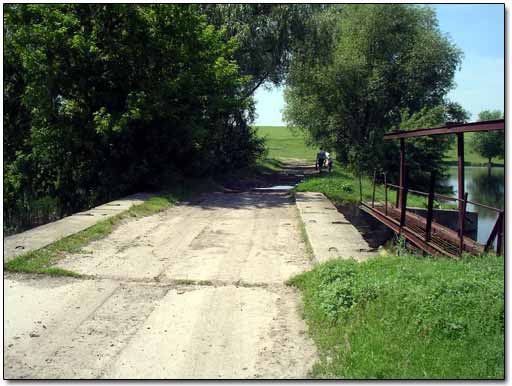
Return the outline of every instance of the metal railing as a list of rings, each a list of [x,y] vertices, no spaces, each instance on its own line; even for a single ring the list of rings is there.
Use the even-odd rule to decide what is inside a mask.
[[[462,253],[464,249],[464,230],[466,215],[467,203],[488,209],[497,212],[497,216],[496,221],[484,247],[484,251],[487,252],[496,238],[496,254],[503,254],[504,224],[504,210],[487,205],[468,200],[468,192],[464,193],[463,199],[434,192],[435,182],[435,173],[432,173],[430,178],[429,193],[408,188],[408,183],[407,172],[405,175],[404,186],[395,185],[387,182],[386,175],[384,172],[384,207],[385,215],[388,216],[388,188],[397,190],[396,197],[395,207],[400,209],[400,229],[406,225],[406,206],[408,193],[419,195],[427,198],[427,212],[425,234],[425,242],[429,242],[432,237],[433,205],[436,198],[446,201],[458,202],[459,218],[458,223],[459,253]],[[376,173],[374,173],[373,184],[372,202],[371,207],[375,208]]]

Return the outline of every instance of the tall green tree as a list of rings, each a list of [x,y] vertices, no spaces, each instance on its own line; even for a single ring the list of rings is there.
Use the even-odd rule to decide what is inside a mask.
[[[169,171],[190,174],[212,173],[250,164],[262,150],[261,143],[249,125],[254,101],[244,96],[245,81],[233,55],[238,45],[235,39],[226,38],[226,32],[210,24],[196,5],[155,4],[151,5],[119,4],[15,4],[4,7],[5,64],[6,76],[4,103],[10,109],[4,120],[4,143],[8,156],[4,171],[4,211],[10,219],[23,210],[29,210],[34,201],[46,197],[54,197],[65,214],[103,200],[138,190],[155,188]]]
[[[499,158],[504,159],[505,153],[505,137],[504,130],[498,130],[500,131],[480,132],[475,133],[471,144],[474,150],[484,158],[488,159],[489,172],[492,165],[492,158]],[[485,110],[480,112],[478,118],[479,121],[485,121],[503,119],[503,113],[499,110]]]
[[[437,106],[446,106],[445,95],[453,86],[454,74],[461,61],[461,53],[449,39],[440,32],[434,10],[425,6],[395,4],[389,5],[366,4],[362,5],[339,5],[317,15],[311,25],[311,38],[317,40],[320,35],[326,36],[321,47],[315,47],[314,41],[306,42],[301,49],[294,52],[287,81],[285,119],[289,124],[303,129],[311,141],[332,147],[354,169],[370,170],[390,155],[383,151],[382,137],[385,131],[399,128],[402,120],[402,111],[407,110],[409,114],[415,114],[425,108],[431,109]]]
[[[234,53],[237,62],[240,67],[241,75],[245,76],[247,81],[244,92],[246,96],[252,95],[257,88],[265,84],[281,85],[286,78],[293,48],[298,45],[306,38],[308,30],[307,26],[311,16],[329,7],[328,5],[314,4],[205,4],[200,7],[213,25],[225,29],[227,38],[236,38],[237,46]]]

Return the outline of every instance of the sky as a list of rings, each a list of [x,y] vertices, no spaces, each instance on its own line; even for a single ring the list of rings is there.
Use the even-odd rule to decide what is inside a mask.
[[[499,110],[504,111],[504,71],[505,60],[504,53],[504,15],[505,9],[503,4],[440,4],[431,6],[436,10],[441,32],[445,33],[464,53],[461,68],[456,72],[455,79],[456,86],[448,95],[448,99],[460,103],[462,107],[471,113],[471,121],[476,120],[480,111],[485,110]],[[274,88],[268,91],[261,87],[255,93],[257,117],[255,124],[260,125],[278,126],[284,125],[281,114],[284,107],[283,88]]]

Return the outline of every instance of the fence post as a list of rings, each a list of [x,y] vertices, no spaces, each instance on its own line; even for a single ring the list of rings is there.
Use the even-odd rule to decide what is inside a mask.
[[[468,194],[469,193],[465,192],[463,198],[463,200],[460,206],[461,208],[460,216],[461,220],[459,230],[459,235],[460,243],[459,248],[460,254],[462,254],[464,250],[464,229],[466,213],[466,209],[467,203]]]
[[[500,212],[499,219],[499,223],[497,237],[497,242],[496,251],[497,255],[503,255],[503,241],[504,221],[503,212]]]
[[[431,171],[430,181],[430,185],[428,198],[427,213],[426,226],[425,241],[428,241],[427,242],[431,240],[431,229],[433,214],[433,209],[435,181],[435,171]]]
[[[406,172],[405,148],[405,142],[404,138],[400,138],[400,180],[399,184],[401,188],[401,192],[402,191],[405,184]],[[397,200],[397,209],[399,206],[399,204]],[[401,197],[401,193],[400,196],[398,197]]]
[[[400,216],[400,229],[405,226],[406,214],[407,192],[408,194],[408,169],[404,168],[404,173],[403,186],[401,190],[400,207],[401,207]]]
[[[362,203],[362,186],[361,175],[359,172],[359,183],[360,199],[360,203]]]

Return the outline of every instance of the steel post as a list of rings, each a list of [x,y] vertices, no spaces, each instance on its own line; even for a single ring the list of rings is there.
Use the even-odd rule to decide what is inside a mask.
[[[458,167],[458,196],[459,202],[458,200],[459,220],[459,234],[463,229],[464,217],[463,213],[464,201],[464,138],[463,133],[457,133],[457,145]]]
[[[431,240],[431,230],[433,215],[433,207],[435,188],[435,171],[431,172],[430,181],[430,185],[428,198],[427,213],[426,226],[425,239],[427,242]]]

